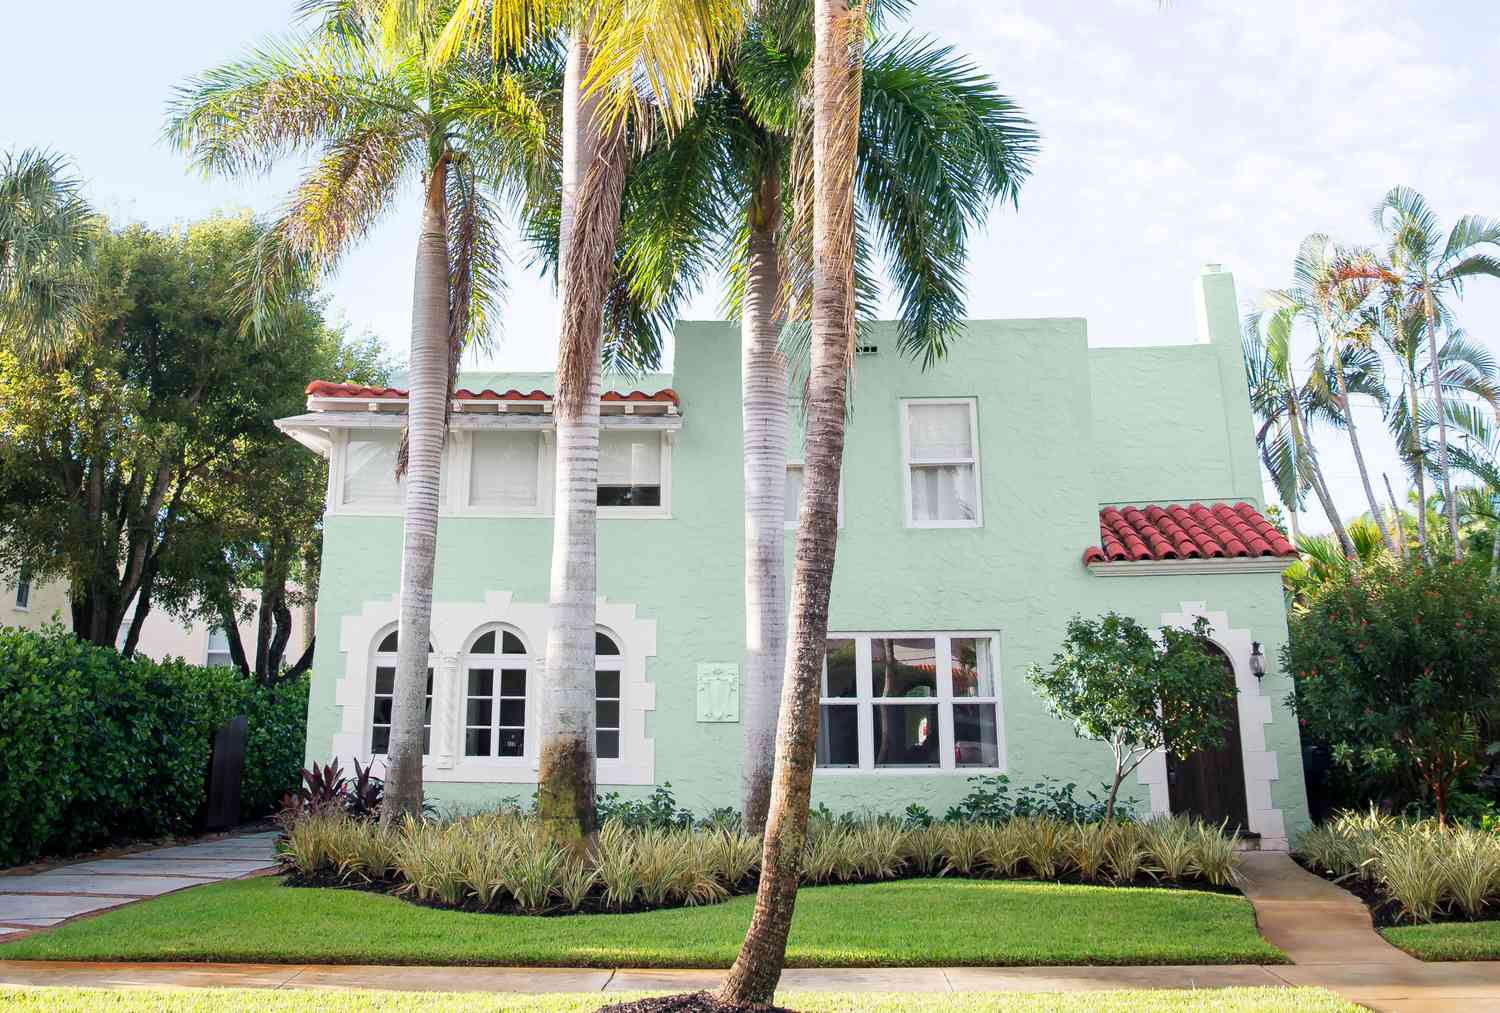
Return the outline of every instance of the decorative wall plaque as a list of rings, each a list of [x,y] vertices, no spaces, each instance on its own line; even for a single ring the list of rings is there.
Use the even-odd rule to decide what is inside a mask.
[[[699,663],[697,673],[697,722],[737,722],[739,718],[739,678],[738,665],[733,663]]]

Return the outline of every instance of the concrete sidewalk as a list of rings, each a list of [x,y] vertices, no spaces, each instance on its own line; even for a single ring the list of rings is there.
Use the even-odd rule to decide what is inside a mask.
[[[0,941],[12,933],[55,925],[69,918],[198,885],[240,877],[274,867],[274,844],[277,834],[273,831],[142,851],[115,858],[90,860],[33,873],[0,876]]]

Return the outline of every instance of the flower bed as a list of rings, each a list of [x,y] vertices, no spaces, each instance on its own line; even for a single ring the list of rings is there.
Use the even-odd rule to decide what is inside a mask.
[[[671,829],[630,826],[619,820],[606,821],[592,856],[581,858],[548,843],[535,816],[509,810],[385,827],[327,807],[287,819],[280,855],[290,884],[381,890],[420,904],[479,912],[538,914],[624,912],[715,903],[756,888],[761,840],[732,827]],[[995,824],[945,823],[917,827],[889,817],[858,821],[814,818],[801,871],[804,885],[850,883],[930,876],[1023,878],[1118,885],[1172,885],[1203,889],[1232,890],[1238,864],[1233,842],[1215,827],[1182,818],[1160,818],[1138,823],[1075,823],[1048,817],[1019,817]]]
[[[1345,887],[1368,903],[1377,926],[1500,919],[1500,837],[1491,831],[1438,823],[1434,820],[1412,821],[1372,811],[1365,814],[1345,813],[1300,835],[1293,855],[1304,867]]]

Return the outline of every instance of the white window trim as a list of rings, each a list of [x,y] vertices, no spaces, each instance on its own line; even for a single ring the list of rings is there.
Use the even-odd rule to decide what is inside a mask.
[[[530,640],[522,630],[510,623],[494,622],[478,627],[466,638],[454,690],[457,698],[458,721],[455,750],[457,762],[470,766],[481,766],[519,774],[524,781],[535,768],[538,754],[537,741],[540,725],[538,704],[540,675],[546,659],[532,651]],[[501,669],[524,667],[526,672],[526,685],[523,753],[520,757],[466,756],[468,684],[468,669],[476,660],[493,661],[494,675],[491,728],[497,728],[500,704]],[[516,635],[527,652],[520,655],[477,655],[472,652],[473,645],[482,635],[494,630],[498,648],[505,632]],[[433,721],[437,720],[435,692]],[[497,743],[492,738],[492,749]]]
[[[445,645],[467,645],[487,627],[501,624],[520,631],[524,643],[534,650],[545,644],[550,618],[547,603],[517,602],[509,592],[488,592],[482,600],[439,601],[434,604],[431,636],[434,677],[432,743],[423,763],[424,779],[434,783],[536,784],[536,756],[523,766],[507,767],[463,757],[461,730],[464,720],[463,651],[445,649]],[[636,605],[599,598],[596,604],[597,625],[614,639],[622,650],[621,711],[621,759],[598,762],[598,781],[601,786],[655,785],[655,742],[646,733],[646,714],[656,709],[656,684],[647,680],[647,661],[656,655],[656,620],[638,617]],[[325,746],[310,744],[310,753],[316,757],[326,749],[351,770],[353,759],[368,760],[373,703],[373,650],[399,619],[399,599],[394,595],[365,602],[359,612],[342,616],[339,626],[339,649],[344,655],[344,675],[334,683],[335,704],[342,710],[337,729]],[[537,708],[544,689],[538,679],[535,692],[528,687],[529,707]],[[539,671],[544,658],[532,655],[533,669]]]
[[[225,647],[222,651],[214,649],[214,634],[220,627],[210,627],[205,638],[204,657],[204,667],[212,667],[216,664],[213,660],[215,655],[223,655],[228,659],[226,667],[233,667],[233,653],[229,646],[227,632],[225,634]]]
[[[978,427],[977,397],[915,397],[902,399],[900,412],[905,526],[910,529],[945,528],[982,528],[984,524],[981,455]],[[969,465],[973,468],[976,515],[975,520],[933,521],[918,521],[914,518],[911,476],[913,467],[932,467],[946,465]],[[910,406],[915,405],[964,405],[968,407],[973,459],[945,459],[912,462],[910,438]]]
[[[837,502],[837,529],[842,530],[844,526],[844,499],[843,495],[844,487],[844,473],[842,468],[840,472],[839,490]],[[786,467],[788,471],[796,469],[804,473],[803,478],[805,482],[805,462],[801,459],[787,461]],[[784,519],[784,528],[788,531],[796,531],[798,527],[798,522],[794,520],[789,521]]]
[[[448,503],[452,505],[445,513],[456,516],[493,517],[547,518],[552,516],[555,491],[555,429],[520,429],[514,431],[540,431],[537,467],[538,501],[535,509],[513,509],[472,503],[472,471],[474,464],[474,437],[484,430],[461,430],[452,432],[450,442],[452,467],[447,470],[451,473]]]
[[[382,652],[377,648],[386,637],[397,630],[397,623],[393,619],[375,632],[369,641],[366,668],[367,676],[362,713],[362,748],[357,755],[362,763],[372,763],[378,760],[385,761],[387,753],[373,753],[373,715],[376,692],[376,668],[385,665],[396,667],[396,653]],[[433,692],[431,730],[429,746],[423,757],[424,770],[438,748],[438,698],[439,654],[434,643],[430,641],[431,651],[428,656],[428,666],[433,672]],[[347,769],[352,769],[352,762],[340,762]],[[341,761],[352,761],[353,756],[341,757]]]
[[[660,467],[661,501],[659,506],[624,507],[613,506],[609,507],[601,506],[597,507],[598,518],[611,518],[669,519],[672,517],[672,452],[675,441],[673,430],[660,430],[661,449]]]
[[[345,498],[345,477],[347,469],[347,456],[351,435],[365,433],[373,430],[340,430],[335,434],[329,469],[329,494],[327,502],[331,513],[362,516],[400,516],[404,510],[404,485],[397,485],[401,493],[394,503],[354,503]],[[449,462],[445,460],[444,470],[452,470],[447,467]],[[383,426],[379,431],[390,431]],[[440,512],[443,505],[440,501]]]
[[[856,684],[859,731],[859,765],[855,767],[833,767],[815,766],[815,776],[942,777],[972,777],[1007,773],[1008,769],[1000,659],[1001,634],[997,631],[912,631],[867,630],[863,631],[829,631],[827,639],[854,639],[856,651]],[[873,697],[871,643],[873,638],[892,639],[934,639],[936,656],[950,660],[949,670],[937,672],[937,695],[931,700],[938,705],[939,767],[877,767],[874,762],[874,705],[877,698]],[[994,703],[996,718],[997,766],[957,766],[953,754],[953,704],[983,704]],[[995,694],[993,698],[953,697],[951,677],[951,640],[964,638],[989,640]]]

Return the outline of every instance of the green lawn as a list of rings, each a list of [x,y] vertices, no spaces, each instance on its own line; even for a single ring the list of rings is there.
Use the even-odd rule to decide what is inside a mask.
[[[1390,943],[1423,960],[1435,961],[1492,960],[1500,959],[1500,922],[1495,921],[1455,922],[1382,928],[1381,933]]]
[[[505,1011],[516,1013],[580,1013],[597,1009],[604,1004],[638,998],[641,993],[524,995],[483,993],[439,993],[248,991],[216,990],[170,991],[111,991],[53,988],[0,990],[0,1010],[33,1013],[119,1013],[148,1009],[156,1013],[233,1013],[250,1008],[262,1013],[353,1013],[357,1011],[459,1013]],[[779,995],[777,1000],[807,1013],[843,1013],[849,1011],[880,1013],[1126,1013],[1355,1013],[1361,1008],[1321,989],[1236,988],[1219,990],[1173,991],[1120,991],[1065,994],[964,993],[939,995],[904,993],[796,993]]]
[[[200,887],[127,906],[0,945],[0,959],[465,964],[617,967],[729,967],[749,921],[754,899],[747,895],[713,906],[622,915],[539,917],[473,914],[419,907],[385,895],[346,890],[289,888],[266,876]],[[809,888],[800,892],[788,952],[789,967],[862,966],[1109,964],[1280,963],[1286,957],[1258,936],[1250,904],[1241,897],[1207,892],[950,879],[918,879],[876,884]]]

